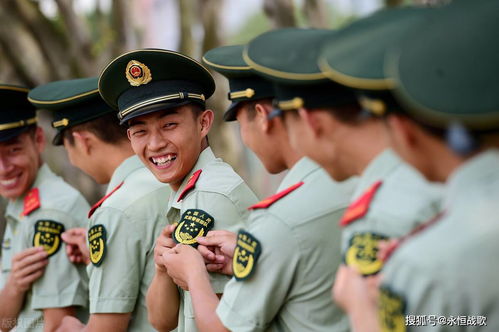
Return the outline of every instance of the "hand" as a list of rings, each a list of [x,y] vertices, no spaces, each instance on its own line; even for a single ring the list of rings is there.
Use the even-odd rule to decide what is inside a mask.
[[[157,271],[160,272],[166,273],[166,268],[163,263],[163,253],[167,252],[178,244],[172,239],[172,234],[176,228],[177,224],[172,225],[168,225],[164,228],[159,236],[156,240],[154,251],[154,259]]]
[[[334,285],[332,291],[332,298],[348,315],[359,308],[364,308],[368,307],[376,309],[378,293],[378,289],[380,278],[380,274],[368,277],[364,277],[357,271],[353,268],[345,265],[341,265],[337,272]]]
[[[207,277],[207,273],[203,259],[199,252],[194,248],[188,245],[179,244],[162,255],[162,261],[166,269],[168,274],[178,286],[185,290],[189,290],[190,278],[206,275]]]
[[[48,264],[48,253],[41,247],[33,247],[24,250],[14,256],[12,260],[12,268],[9,276],[8,283],[18,293],[23,293],[30,289],[32,283],[42,276],[46,265]]]
[[[76,318],[72,316],[65,316],[62,320],[61,324],[59,326],[56,331],[57,332],[69,332],[80,331],[84,329],[85,325],[82,323]]]
[[[198,249],[205,261],[207,270],[211,272],[216,272],[231,275],[233,274],[232,267],[232,260],[234,251],[236,246],[237,234],[225,230],[209,231],[206,237],[198,237],[197,240],[199,244]]]
[[[66,244],[66,253],[69,259],[72,263],[89,265],[90,261],[89,256],[89,252],[86,235],[87,235],[87,228],[73,228],[61,234],[61,238]]]

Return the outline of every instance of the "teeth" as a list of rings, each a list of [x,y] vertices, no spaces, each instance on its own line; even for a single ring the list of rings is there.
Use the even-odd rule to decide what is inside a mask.
[[[11,178],[13,179],[5,180],[0,180],[0,185],[7,186],[14,184],[16,180],[16,178]]]
[[[166,164],[166,163],[176,159],[177,158],[173,155],[167,155],[169,156],[153,157],[151,158],[154,164],[155,163],[157,165],[162,165]]]

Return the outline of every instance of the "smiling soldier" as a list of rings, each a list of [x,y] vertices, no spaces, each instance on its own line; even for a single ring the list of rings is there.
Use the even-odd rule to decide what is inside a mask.
[[[16,331],[53,331],[60,323],[63,317],[76,315],[76,309],[87,304],[87,282],[84,268],[75,266],[70,262],[61,248],[62,244],[61,235],[65,229],[83,226],[86,222],[86,213],[89,207],[82,195],[53,173],[43,162],[41,156],[45,143],[44,132],[37,125],[35,110],[27,100],[28,89],[13,86],[1,85],[0,90],[2,104],[0,111],[0,195],[9,200],[6,212],[7,227],[2,246],[0,310],[0,329],[4,332],[16,327]]]
[[[176,52],[156,49],[134,51],[123,55],[112,61],[101,74],[99,88],[102,96],[111,106],[117,109],[121,123],[129,125],[128,134],[133,150],[160,182],[169,183],[173,190],[169,200],[167,217],[170,224],[179,223],[178,226],[167,226],[157,241],[155,251],[156,273],[148,293],[149,317],[161,317],[151,322],[159,330],[169,330],[178,326],[178,331],[197,331],[189,291],[178,290],[163,263],[163,253],[168,251],[178,243],[197,246],[196,237],[205,235],[210,229],[223,229],[235,231],[242,227],[248,216],[247,207],[257,202],[257,198],[237,173],[227,164],[215,157],[209,145],[207,136],[214,119],[214,111],[205,108],[205,99],[211,96],[215,88],[214,80],[209,72],[195,60]],[[229,277],[221,275],[211,275],[211,285],[215,293],[221,294]]]

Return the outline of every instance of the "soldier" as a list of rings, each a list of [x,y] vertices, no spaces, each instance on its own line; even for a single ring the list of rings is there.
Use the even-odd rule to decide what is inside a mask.
[[[337,223],[348,203],[356,181],[332,182],[324,170],[292,149],[287,132],[281,117],[272,115],[273,108],[268,97],[273,85],[253,73],[242,58],[243,46],[229,46],[210,50],[203,59],[209,66],[228,77],[233,103],[223,118],[229,121],[238,119],[243,140],[257,155],[270,172],[281,171],[285,168],[291,168],[281,184],[278,193],[251,207],[248,230],[239,230],[237,240],[225,241],[215,232],[200,242],[210,246],[217,246],[228,254],[232,254],[226,247],[235,248],[231,267],[224,272],[232,272],[234,277],[227,285],[220,301],[210,289],[203,262],[199,253],[187,247],[178,247],[165,258],[167,268],[177,281],[189,288],[193,298],[198,327],[202,330],[260,330],[273,329],[287,331],[305,330],[310,331],[342,331],[348,329],[348,323],[341,312],[334,307],[329,296],[329,291],[336,269],[340,263],[339,248],[340,234]],[[191,269],[204,277],[191,278]],[[279,165],[276,160],[287,161]],[[192,262],[187,265],[180,262]]]
[[[99,95],[96,77],[72,80],[59,81],[40,86],[30,92],[30,101],[36,106],[53,112],[53,126],[58,131],[53,141],[55,145],[64,145],[71,163],[89,175],[99,184],[108,184],[106,195],[93,206],[88,213],[90,220],[88,226],[88,248],[79,248],[82,253],[86,252],[90,263],[87,269],[89,275],[90,317],[86,326],[74,318],[66,318],[58,331],[99,331],[112,329],[114,331],[154,331],[148,321],[145,296],[154,272],[153,250],[156,238],[166,223],[164,217],[166,212],[165,201],[170,192],[169,187],[156,180],[133,152],[127,139],[126,128],[120,126],[113,109],[107,106]],[[74,245],[70,235],[67,241]]]
[[[53,331],[66,315],[73,316],[87,306],[87,279],[84,267],[72,265],[61,248],[62,244],[61,235],[66,229],[84,226],[88,205],[82,195],[53,173],[43,161],[41,156],[45,143],[43,130],[38,126],[35,110],[27,99],[28,89],[16,86],[2,85],[0,89],[2,100],[0,115],[0,194],[9,200],[6,211],[7,228],[2,245],[0,312],[0,330],[8,331],[15,327],[17,331]]]
[[[168,202],[167,217],[169,223],[174,225],[165,228],[157,241],[155,252],[156,272],[147,297],[150,319],[157,330],[169,330],[178,326],[178,331],[196,331],[190,292],[177,288],[163,262],[163,255],[178,243],[197,246],[196,237],[206,234],[210,229],[236,231],[245,224],[248,214],[247,207],[256,202],[256,197],[239,175],[227,164],[215,157],[209,145],[207,136],[213,122],[214,112],[205,108],[205,99],[211,96],[215,88],[214,80],[209,72],[195,60],[176,52],[158,49],[148,49],[129,52],[113,60],[101,74],[99,86],[101,94],[108,104],[117,109],[120,122],[128,125],[128,136],[135,152],[159,181],[171,184],[173,191]],[[228,278],[219,274],[212,274],[210,279],[214,292],[221,295]]]
[[[343,227],[341,248],[343,261],[350,266],[355,266],[364,276],[375,275],[381,269],[382,263],[377,257],[379,241],[403,235],[438,212],[439,191],[425,181],[422,176],[398,157],[391,148],[390,134],[382,117],[368,114],[356,103],[345,98],[359,91],[347,87],[338,80],[318,85],[313,82],[327,79],[317,64],[317,54],[326,41],[332,40],[331,45],[335,45],[334,41],[340,38],[343,32],[317,31],[323,38],[308,38],[306,29],[285,29],[264,34],[249,43],[245,57],[250,66],[276,84],[276,100],[278,109],[286,114],[285,119],[294,146],[323,166],[336,181],[356,175],[360,177],[352,202],[339,224]],[[306,98],[300,95],[310,91],[335,99],[335,104],[328,107],[315,105],[324,97],[314,96]],[[344,57],[345,62],[353,60],[358,53],[346,53],[347,48],[340,45],[337,49]]]
[[[394,54],[381,45],[379,51],[385,54],[389,77],[394,82],[395,94],[403,107],[401,113],[394,114],[389,120],[400,155],[417,167],[427,178],[446,183],[444,213],[399,242],[400,246],[389,260],[383,272],[378,315],[374,304],[358,294],[365,291],[365,285],[352,270],[345,270],[345,288],[337,290],[337,297],[352,317],[358,317],[360,310],[373,321],[379,318],[379,330],[402,331],[422,328],[436,330],[486,330],[495,331],[499,328],[497,304],[497,257],[499,250],[497,239],[499,232],[496,214],[499,183],[497,167],[499,160],[499,113],[498,82],[494,74],[499,72],[497,60],[498,2],[484,0],[471,3],[459,2],[440,10],[431,24],[420,25],[407,34]],[[375,331],[375,323],[362,331]],[[363,322],[354,320],[354,325],[360,327]]]

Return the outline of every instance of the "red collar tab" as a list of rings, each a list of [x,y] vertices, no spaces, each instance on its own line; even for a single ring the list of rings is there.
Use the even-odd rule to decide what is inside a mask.
[[[189,179],[184,189],[181,194],[180,194],[178,199],[177,202],[179,202],[185,197],[188,192],[194,188],[195,188],[195,185],[199,178],[202,171],[201,169],[193,173]]]
[[[408,239],[420,233],[426,229],[434,224],[441,219],[445,212],[443,210],[426,222],[419,225],[412,230],[412,231],[398,239],[392,241],[386,249],[384,253],[380,257],[383,262],[386,262],[391,256],[400,246],[402,244]]]
[[[369,206],[377,191],[381,185],[383,181],[378,181],[363,193],[361,197],[360,197],[348,207],[341,219],[339,223],[343,227],[360,218],[366,215],[367,211],[368,213]]]
[[[282,191],[267,198],[256,204],[249,207],[248,210],[260,209],[267,208],[277,201],[284,197],[304,184],[304,182],[300,182]]]
[[[102,205],[104,201],[117,191],[123,184],[125,182],[122,182],[110,192],[99,200],[99,201],[92,206],[88,213],[88,218],[90,218],[97,209]]]
[[[27,216],[34,211],[41,207],[41,204],[39,194],[39,189],[37,188],[32,188],[27,194],[24,199],[24,208],[22,214],[23,216]]]

